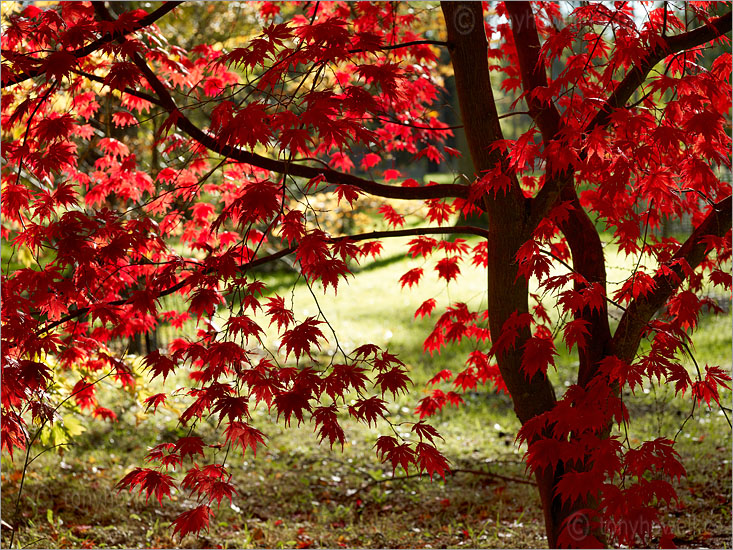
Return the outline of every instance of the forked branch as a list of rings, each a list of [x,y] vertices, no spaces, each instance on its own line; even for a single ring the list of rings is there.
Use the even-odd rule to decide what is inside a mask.
[[[705,237],[711,235],[723,237],[731,228],[733,202],[730,195],[714,205],[705,219],[694,231],[667,263],[667,274],[659,274],[654,277],[654,290],[631,301],[621,319],[612,339],[613,353],[622,360],[630,362],[636,353],[644,330],[651,318],[668,300],[685,280],[685,268],[695,269],[708,254],[708,246]]]

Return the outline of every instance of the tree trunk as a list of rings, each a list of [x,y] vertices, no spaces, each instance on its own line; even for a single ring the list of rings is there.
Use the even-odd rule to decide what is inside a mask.
[[[488,147],[502,136],[489,75],[487,51],[488,44],[484,29],[481,3],[442,2],[442,7],[448,31],[448,45],[451,55],[464,129],[476,172],[480,174],[503,162],[500,153]],[[531,235],[531,228],[526,226],[527,204],[517,181],[514,177],[510,190],[505,194],[485,198],[484,207],[488,215],[488,304],[490,333],[495,342],[512,313],[528,313],[528,287],[525,278],[517,278],[516,251]],[[515,412],[522,423],[552,408],[556,402],[553,388],[548,379],[540,373],[528,381],[521,369],[523,345],[530,336],[529,327],[520,331],[513,348],[497,358],[499,368],[513,401]],[[561,472],[544,471],[536,474],[544,514],[549,546],[555,546],[562,521],[571,511],[560,506],[554,495],[554,488]]]

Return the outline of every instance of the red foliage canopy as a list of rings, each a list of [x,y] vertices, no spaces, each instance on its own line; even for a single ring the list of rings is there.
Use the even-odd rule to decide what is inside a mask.
[[[384,398],[408,391],[407,371],[397,357],[370,343],[326,362],[318,352],[329,338],[324,316],[299,318],[285,299],[266,291],[253,268],[290,256],[306,280],[336,292],[356,262],[380,255],[379,239],[409,236],[408,254],[426,261],[448,285],[461,280],[468,261],[489,272],[485,305],[446,304],[424,346],[431,354],[464,339],[476,343],[463,370],[439,373],[433,383],[452,383],[454,391],[435,388],[416,407],[421,419],[462,400],[460,394],[488,381],[511,394],[528,448],[527,464],[539,480],[550,544],[596,544],[599,533],[622,544],[649,541],[658,503],[677,498],[667,479],[685,474],[669,439],[663,438],[633,446],[611,431],[629,420],[620,392],[654,380],[674,383],[676,392],[712,406],[731,377],[717,365],[691,376],[680,361],[703,308],[716,306],[705,294],[712,287],[731,290],[731,186],[721,174],[730,167],[731,62],[729,6],[690,3],[684,15],[663,5],[640,15],[630,3],[581,5],[569,15],[556,5],[444,3],[442,20],[434,9],[415,10],[393,3],[250,4],[251,24],[262,24],[245,46],[228,50],[200,43],[187,50],[168,42],[154,22],[187,9],[169,1],[152,10],[112,14],[103,3],[65,2],[9,13],[2,41],[2,236],[27,266],[3,274],[2,335],[2,447],[10,453],[31,446],[30,421],[53,423],[55,412],[47,392],[63,370],[79,379],[67,393],[82,408],[112,420],[115,413],[97,405],[93,384],[106,376],[133,387],[138,377],[118,343],[168,324],[179,328],[192,318],[198,334],[149,352],[142,360],[150,378],[174,376],[184,365],[190,367],[189,405],[179,420],[193,428],[203,416],[217,415],[227,445],[255,452],[266,436],[250,425],[252,409],[262,403],[288,422],[312,422],[320,440],[344,445],[341,417],[350,416],[369,425],[388,416]],[[180,536],[208,527],[212,506],[236,493],[224,466],[212,461],[211,446],[194,435],[154,448],[148,457],[155,467],[134,469],[119,484],[162,501],[177,485],[168,471],[188,468],[180,484],[200,504],[173,522]],[[474,170],[449,183],[420,183],[399,173],[395,160],[443,163],[460,153],[448,145],[454,129],[439,119],[441,47],[448,51]],[[365,195],[386,200],[379,207],[386,230],[337,236],[325,232],[308,197],[328,192],[340,203],[356,205]],[[435,447],[437,432],[421,420],[414,423],[412,440],[381,436],[376,454],[391,466],[444,476],[449,466]],[[546,373],[557,355],[553,335],[558,333],[580,362],[577,383],[556,399]],[[611,233],[621,254],[633,259],[634,267],[613,295],[608,295],[604,257],[597,226]],[[567,534],[568,518],[585,509],[595,529],[580,541]],[[692,228],[684,240],[662,235],[663,223],[685,218]],[[513,105],[500,116],[491,89],[490,71]],[[523,116],[518,139],[504,139],[501,118]],[[412,289],[430,272],[419,266],[404,274],[399,283]],[[418,201],[423,225],[408,224],[407,201]],[[167,401],[164,393],[148,396],[144,404],[153,412]],[[439,303],[429,298],[414,316],[432,316]],[[281,350],[265,350],[264,334],[274,330]],[[451,226],[458,213],[482,223]],[[165,311],[172,294],[185,306]],[[453,235],[481,237],[472,244]],[[621,317],[612,332],[608,315]],[[706,48],[724,52],[711,60]]]

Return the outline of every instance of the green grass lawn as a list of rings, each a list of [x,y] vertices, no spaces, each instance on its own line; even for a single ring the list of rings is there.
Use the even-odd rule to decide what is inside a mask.
[[[468,393],[461,409],[446,409],[431,420],[446,440],[439,446],[457,471],[445,481],[404,476],[379,463],[372,448],[377,437],[390,428],[384,422],[372,429],[345,419],[347,440],[343,451],[318,444],[311,425],[284,429],[266,409],[255,411],[254,424],[269,435],[268,446],[256,455],[229,454],[226,459],[240,489],[231,506],[224,501],[207,534],[172,540],[170,520],[193,504],[183,492],[162,507],[134,494],[116,492],[114,485],[131,467],[142,464],[147,447],[184,435],[176,419],[185,406],[186,397],[176,396],[154,416],[142,414],[140,396],[118,390],[110,383],[99,389],[102,404],[118,412],[119,422],[112,424],[84,418],[86,429],[59,453],[46,452],[30,465],[19,509],[22,528],[14,545],[50,547],[368,547],[485,548],[536,547],[545,545],[540,502],[521,462],[523,451],[513,442],[518,426],[509,397],[486,390]],[[400,423],[414,421],[413,409],[422,396],[426,381],[441,369],[461,370],[471,345],[465,343],[431,356],[422,352],[423,341],[434,321],[414,319],[414,311],[427,297],[438,300],[437,314],[448,303],[462,301],[475,308],[485,301],[485,271],[462,264],[464,278],[447,289],[429,263],[420,288],[400,290],[398,278],[424,261],[404,257],[404,239],[386,240],[381,262],[361,265],[358,275],[324,294],[318,284],[312,290],[289,274],[262,274],[293,305],[297,318],[322,315],[335,331],[340,347],[347,352],[369,341],[388,348],[405,362],[416,386],[390,405],[390,421],[400,429]],[[671,389],[648,386],[627,399],[632,415],[630,442],[662,436],[677,437],[678,449],[690,475],[678,485],[682,505],[664,512],[680,546],[730,546],[731,482],[731,431],[720,410],[697,410],[689,421],[690,399],[675,399]],[[696,362],[731,368],[731,315],[703,318],[694,340]],[[24,457],[16,454],[14,463],[3,453],[2,486],[2,520],[12,524]],[[550,372],[557,389],[574,382],[576,359],[561,351],[557,372]],[[219,439],[214,420],[202,422],[196,430],[210,444]],[[337,350],[334,335],[326,329],[328,340],[317,360],[325,363]],[[183,372],[163,386],[157,383],[149,391],[171,390],[185,382]],[[264,343],[278,357],[278,340],[270,333]],[[623,270],[608,247],[612,270]],[[3,529],[2,546],[9,544],[8,529]],[[213,449],[209,460],[222,460],[222,450],[215,457]],[[722,401],[730,403],[730,392],[724,391]],[[168,330],[167,339],[181,335]]]

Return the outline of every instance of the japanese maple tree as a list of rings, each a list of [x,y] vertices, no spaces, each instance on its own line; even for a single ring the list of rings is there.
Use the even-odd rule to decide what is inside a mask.
[[[681,364],[703,309],[717,307],[704,293],[713,286],[731,290],[731,185],[720,174],[730,167],[730,6],[696,1],[675,10],[671,4],[587,3],[571,11],[554,4],[449,2],[432,4],[366,3],[246,4],[248,39],[234,44],[171,44],[157,24],[187,9],[178,1],[121,13],[102,2],[65,2],[6,13],[2,38],[2,238],[28,266],[2,275],[2,448],[29,452],[37,426],[54,422],[59,402],[47,398],[59,371],[77,372],[78,382],[62,398],[101,418],[114,419],[115,412],[97,403],[95,383],[107,377],[127,388],[139,383],[119,342],[168,323],[179,328],[193,318],[199,332],[144,355],[148,377],[162,379],[189,370],[188,407],[179,417],[191,434],[150,449],[149,460],[119,482],[161,502],[175,489],[187,491],[199,504],[173,522],[180,536],[206,528],[213,512],[237,492],[217,450],[257,452],[267,436],[250,424],[253,407],[268,407],[286,424],[313,423],[319,440],[338,447],[346,440],[339,420],[347,415],[371,426],[387,416],[386,401],[408,390],[408,374],[398,355],[368,342],[324,360],[318,352],[332,336],[323,316],[299,318],[286,298],[268,293],[253,268],[288,257],[309,284],[320,281],[325,292],[337,292],[357,262],[380,255],[380,239],[410,236],[407,254],[423,258],[447,284],[460,284],[465,263],[487,268],[485,308],[452,302],[441,313],[430,299],[415,314],[437,319],[424,344],[430,354],[462,339],[476,342],[464,365],[436,374],[434,382],[451,380],[455,391],[436,389],[418,403],[411,441],[383,434],[375,444],[378,457],[391,466],[442,476],[450,466],[436,447],[438,434],[424,419],[483,382],[511,395],[542,502],[549,545],[647,544],[660,520],[657,505],[677,499],[671,480],[685,475],[672,441],[663,437],[633,445],[616,432],[629,421],[622,391],[650,383],[670,384],[683,397],[714,407],[730,376],[716,364],[692,374]],[[320,213],[308,200],[318,192],[355,206],[368,197],[391,199],[378,207],[389,230],[331,235],[319,224]],[[396,157],[444,163],[461,153],[447,144],[454,132],[464,132],[473,169],[449,183],[425,185],[399,172]],[[439,121],[441,52],[449,54],[462,120],[460,128]],[[600,230],[608,232],[633,267],[617,292],[609,292]],[[557,353],[555,337],[578,357],[577,382],[558,396],[547,375]],[[195,434],[197,421],[210,415],[220,426],[222,442],[206,442]],[[692,229],[683,241],[661,235],[663,223],[688,218]],[[504,138],[504,118],[517,115],[527,122],[517,140]],[[419,285],[425,270],[414,267],[398,281],[404,288]],[[424,221],[419,227],[406,226],[406,214],[420,206]],[[182,296],[183,309],[163,311],[163,297]],[[494,97],[497,85],[512,102],[501,114]],[[167,393],[146,398],[150,412],[166,402]],[[264,334],[275,332],[281,349],[267,349]],[[460,236],[479,236],[472,245]]]

